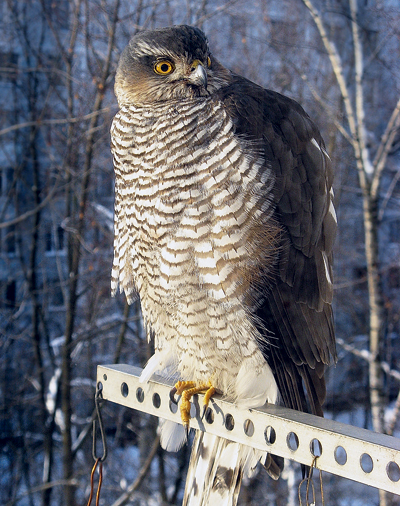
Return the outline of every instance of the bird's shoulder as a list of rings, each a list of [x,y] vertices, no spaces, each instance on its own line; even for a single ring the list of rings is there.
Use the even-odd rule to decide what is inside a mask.
[[[218,90],[217,97],[222,103],[235,128],[235,134],[250,141],[250,145],[264,156],[264,163],[272,172],[275,178],[273,197],[281,223],[285,225],[293,246],[308,256],[313,254],[315,246],[321,238],[323,220],[328,211],[332,196],[330,192],[333,180],[333,172],[330,159],[326,151],[323,139],[317,127],[301,106],[296,101],[277,92],[263,88],[240,76],[233,75],[230,83]]]
[[[216,92],[217,99],[221,101],[235,125],[237,134],[256,139],[264,138],[265,141],[272,142],[276,136],[295,152],[299,152],[304,148],[304,144],[315,138],[318,145],[324,147],[324,143],[319,130],[300,104],[294,100],[273,90],[264,88],[241,76],[233,74],[230,82]]]

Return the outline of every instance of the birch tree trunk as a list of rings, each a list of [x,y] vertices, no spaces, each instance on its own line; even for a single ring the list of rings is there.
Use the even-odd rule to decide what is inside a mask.
[[[363,209],[365,233],[365,251],[367,263],[367,273],[369,304],[369,346],[370,350],[369,375],[369,381],[370,397],[372,420],[374,431],[385,433],[384,412],[386,401],[384,390],[383,371],[381,366],[382,356],[381,352],[384,336],[384,312],[381,281],[379,271],[379,252],[378,229],[378,211],[376,199],[367,194],[363,196]]]

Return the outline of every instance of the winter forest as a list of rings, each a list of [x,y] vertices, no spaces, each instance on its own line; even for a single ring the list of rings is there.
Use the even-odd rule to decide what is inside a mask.
[[[143,367],[153,351],[142,324],[138,300],[129,307],[123,294],[110,298],[113,231],[114,178],[110,147],[110,124],[118,109],[113,90],[114,76],[119,56],[131,37],[139,30],[184,23],[198,26],[206,32],[212,51],[223,65],[257,83],[298,100],[320,128],[335,169],[335,198],[339,227],[335,248],[335,295],[334,304],[338,362],[329,369],[326,417],[391,435],[400,434],[400,5],[396,0],[0,0],[0,503],[9,506],[71,506],[87,504],[93,462],[91,437],[97,364],[124,363]],[[102,408],[109,452],[104,468],[100,504],[109,506],[136,505],[181,505],[190,447],[185,446],[176,454],[164,452],[158,444],[157,419],[106,401]],[[300,465],[287,460],[283,477],[275,483],[262,470],[242,486],[239,505],[298,505],[297,487],[301,477]],[[325,473],[323,479],[325,505],[400,505],[400,497]]]

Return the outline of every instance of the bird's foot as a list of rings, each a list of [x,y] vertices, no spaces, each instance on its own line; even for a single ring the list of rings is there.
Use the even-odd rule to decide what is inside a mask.
[[[178,381],[170,392],[170,398],[173,403],[177,404],[175,397],[176,394],[182,397],[182,400],[180,410],[181,417],[187,436],[189,431],[190,411],[191,406],[190,401],[193,396],[200,393],[204,393],[203,408],[202,418],[203,418],[209,403],[211,397],[216,393],[216,389],[212,385],[211,380],[207,383],[197,383],[193,381]]]

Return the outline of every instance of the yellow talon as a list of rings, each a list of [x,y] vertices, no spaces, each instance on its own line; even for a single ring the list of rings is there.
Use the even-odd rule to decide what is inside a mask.
[[[183,392],[187,390],[191,389],[196,386],[196,383],[193,381],[179,381],[175,384],[176,394],[178,395],[182,395]]]
[[[182,396],[180,411],[183,424],[187,431],[189,430],[190,412],[190,407],[191,409],[190,401],[193,396],[200,393],[205,393],[203,404],[203,416],[205,412],[211,397],[216,393],[216,389],[212,386],[211,382],[197,384],[193,381],[178,381],[172,390],[171,389],[172,398],[175,393]]]
[[[203,403],[205,408],[207,408],[210,400],[212,396],[216,393],[216,389],[212,386],[211,382],[209,382],[207,391],[206,392],[204,396],[204,400]]]

